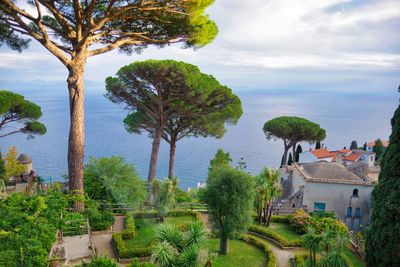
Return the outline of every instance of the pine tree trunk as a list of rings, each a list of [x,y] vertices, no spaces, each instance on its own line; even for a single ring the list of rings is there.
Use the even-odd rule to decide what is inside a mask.
[[[287,147],[286,144],[284,148],[283,161],[284,165],[288,164],[287,163],[288,157],[288,152],[290,147]]]
[[[229,251],[229,236],[225,233],[221,233],[220,242],[220,254],[223,255],[227,255]]]
[[[176,144],[176,140],[172,139],[170,143],[170,147],[169,164],[169,172],[168,176],[169,178],[173,178],[174,176],[174,166],[175,158]]]
[[[69,95],[70,115],[70,126],[68,144],[68,167],[69,187],[69,191],[74,194],[83,195],[83,181],[84,143],[85,139],[84,132],[84,69],[85,59],[81,59],[77,58],[68,68],[69,72],[68,79],[67,79]],[[81,211],[84,209],[84,205],[83,201],[77,201],[74,205],[74,209],[77,211]]]
[[[150,204],[153,202],[152,197],[151,191],[152,183],[154,179],[156,176],[157,163],[160,145],[161,137],[162,132],[161,129],[157,129],[155,133],[153,138],[152,149],[150,160],[148,178],[148,203]]]

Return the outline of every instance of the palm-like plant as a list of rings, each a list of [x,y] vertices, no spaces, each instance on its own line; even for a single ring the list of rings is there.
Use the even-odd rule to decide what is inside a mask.
[[[320,249],[321,248],[322,236],[316,233],[315,229],[311,228],[309,228],[307,232],[303,237],[303,244],[305,248],[309,249],[311,266],[316,266],[316,254]]]
[[[187,247],[184,248],[178,257],[176,261],[176,265],[178,266],[187,267],[197,267],[199,262],[198,258],[199,248],[198,246],[194,245]]]
[[[177,249],[170,243],[167,241],[157,241],[154,247],[152,258],[153,263],[156,263],[164,267],[173,266],[176,258],[178,254],[179,254]]]
[[[164,181],[162,181],[155,179],[152,184],[152,189],[153,199],[155,207],[159,213],[161,222],[164,222],[165,217],[167,213],[170,209],[175,203],[175,188],[177,181],[172,179],[168,179]]]
[[[161,242],[165,241],[169,243],[178,249],[182,248],[184,244],[183,235],[174,225],[163,223],[164,224],[160,224],[156,233],[157,240]]]
[[[210,233],[210,231],[202,225],[203,224],[199,222],[189,225],[187,230],[184,235],[185,239],[185,242],[186,246],[190,246],[194,245],[198,246],[202,246],[205,244],[209,237]]]

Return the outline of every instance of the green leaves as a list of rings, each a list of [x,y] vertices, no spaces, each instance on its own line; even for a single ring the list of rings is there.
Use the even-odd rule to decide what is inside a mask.
[[[25,100],[23,96],[8,91],[0,91],[0,131],[2,131],[5,127],[11,123],[24,123],[25,126],[17,130],[11,131],[4,134],[0,134],[0,138],[3,137],[20,132],[27,134],[31,136],[35,134],[42,135],[46,133],[46,127],[41,123],[37,121],[42,115],[41,108],[37,105],[27,100]]]

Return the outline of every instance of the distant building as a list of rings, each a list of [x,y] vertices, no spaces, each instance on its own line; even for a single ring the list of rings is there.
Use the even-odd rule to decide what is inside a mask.
[[[19,163],[23,164],[25,167],[25,173],[29,173],[33,170],[32,159],[29,155],[25,154],[20,154],[17,159]]]
[[[370,141],[372,142],[368,142],[366,148],[367,151],[372,152],[373,150],[374,145],[375,147],[375,142],[377,141]],[[387,148],[389,144],[389,141],[387,141],[381,140],[384,147]]]
[[[280,168],[281,180],[283,187],[283,196],[280,205],[293,208],[303,208],[310,211],[333,211],[351,230],[358,231],[364,226],[369,224],[370,218],[371,194],[373,181],[366,173],[367,163],[358,163],[359,166],[353,166],[350,170],[340,163],[321,161],[310,163],[295,163],[291,166]]]
[[[360,155],[359,162],[363,162],[367,163],[369,167],[373,167],[375,165],[375,161],[376,153],[369,151],[367,151],[359,149],[354,149],[351,151],[355,154],[356,154]]]
[[[300,157],[299,161],[303,163],[309,163],[313,162],[320,161],[332,162],[336,160],[336,154],[331,152],[324,148],[322,149],[313,149],[300,153]]]

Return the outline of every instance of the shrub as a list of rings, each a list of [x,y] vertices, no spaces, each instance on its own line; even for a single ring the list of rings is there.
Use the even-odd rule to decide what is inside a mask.
[[[312,220],[310,215],[305,212],[305,211],[300,209],[300,210],[295,211],[290,217],[289,221],[289,225],[292,230],[299,234],[305,234],[307,231],[308,227],[310,227]]]
[[[159,217],[159,215],[157,211],[139,211],[141,212],[136,212],[132,213],[132,216],[135,218],[155,218]]]
[[[92,230],[96,231],[105,230],[109,228],[113,225],[114,221],[114,215],[112,212],[108,211],[102,211],[95,209],[85,209],[85,213],[89,220],[89,223],[92,229]]]
[[[125,228],[123,232],[122,233],[122,238],[125,239],[130,239],[134,237],[135,235],[135,225],[133,217],[127,215],[125,221]]]
[[[266,267],[273,267],[277,266],[277,260],[275,255],[266,243],[258,238],[250,235],[245,234],[243,235],[242,235],[241,239],[247,243],[251,244],[261,249],[266,253],[267,259],[267,263]]]
[[[289,215],[272,215],[271,218],[271,222],[285,223],[288,224],[290,220],[291,216]]]
[[[85,267],[118,267],[118,265],[114,260],[104,257],[99,257],[94,259],[90,262],[88,263],[83,262],[80,266]]]
[[[274,240],[280,243],[282,246],[287,247],[301,247],[302,245],[302,241],[301,239],[295,240],[288,240],[284,237],[270,229],[264,226],[258,225],[251,225],[248,230],[255,233],[265,236]]]
[[[190,194],[188,193],[190,192],[183,191],[179,189],[178,189],[175,195],[175,198],[176,202],[180,203],[187,202],[192,202],[193,199],[192,198]]]
[[[152,263],[148,262],[140,262],[139,259],[135,258],[134,258],[129,266],[130,267],[155,267],[157,266]]]
[[[64,223],[62,227],[65,236],[71,236],[78,235],[87,234],[87,223],[86,219],[84,215],[80,213],[70,212],[64,212],[63,215],[63,219]]]
[[[200,213],[195,211],[189,210],[172,210],[174,211],[170,211],[167,213],[167,217],[178,217],[189,216],[193,216],[195,221],[201,221],[201,217]]]
[[[123,233],[114,233],[112,236],[112,241],[117,253],[120,258],[128,258],[143,257],[150,256],[152,253],[153,248],[152,246],[142,247],[139,246],[135,247],[131,247],[127,248],[123,239]]]

